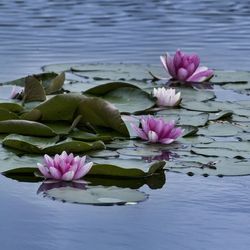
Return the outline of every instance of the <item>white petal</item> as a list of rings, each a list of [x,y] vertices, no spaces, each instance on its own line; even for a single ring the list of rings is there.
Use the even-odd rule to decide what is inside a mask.
[[[75,172],[73,171],[69,171],[65,173],[64,173],[61,179],[65,181],[71,181],[73,179]]]

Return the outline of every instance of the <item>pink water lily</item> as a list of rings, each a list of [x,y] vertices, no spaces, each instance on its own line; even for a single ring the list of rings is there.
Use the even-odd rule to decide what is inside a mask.
[[[158,106],[167,107],[173,107],[178,105],[181,101],[181,94],[180,92],[176,93],[176,90],[173,88],[169,88],[167,89],[163,87],[161,88],[154,88],[153,91],[153,96],[157,98],[156,103]]]
[[[37,163],[37,165],[40,171],[44,176],[47,179],[52,179],[68,181],[80,179],[81,178],[89,172],[93,164],[93,162],[85,163],[86,159],[86,156],[80,157],[78,156],[74,157],[73,153],[69,154],[67,154],[64,150],[61,155],[56,154],[53,158],[49,156],[46,153],[44,156],[44,164]]]
[[[146,116],[143,116],[140,121],[141,126],[139,127],[134,124],[131,124],[131,126],[139,137],[143,140],[153,143],[155,143],[170,144],[183,134],[183,130],[180,128],[175,127],[175,121],[166,122],[163,118],[156,118],[150,115]]]
[[[186,54],[180,50],[177,50],[173,58],[167,52],[166,55],[160,57],[163,65],[166,71],[171,75],[174,80],[177,80],[189,82],[201,82],[209,80],[214,75],[213,70],[209,69],[208,68],[203,66],[199,66],[200,62],[198,55],[194,54],[189,54],[191,55]]]

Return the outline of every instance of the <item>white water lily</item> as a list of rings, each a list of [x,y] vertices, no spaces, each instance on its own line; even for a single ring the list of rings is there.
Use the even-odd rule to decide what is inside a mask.
[[[170,107],[176,106],[180,103],[181,99],[181,92],[176,93],[176,90],[173,88],[169,88],[167,89],[163,87],[161,88],[154,88],[153,91],[153,96],[157,98],[156,104],[159,106]]]

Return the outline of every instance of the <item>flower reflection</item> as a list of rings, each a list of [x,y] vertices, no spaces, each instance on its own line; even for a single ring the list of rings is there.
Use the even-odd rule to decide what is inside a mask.
[[[159,155],[153,156],[142,157],[143,160],[150,163],[150,162],[157,161],[161,161],[163,160],[168,161],[174,158],[178,158],[180,156],[176,153],[174,153],[167,150],[162,150]]]
[[[42,183],[39,187],[37,191],[37,194],[45,192],[52,189],[66,187],[70,187],[78,189],[86,190],[87,188],[87,184],[89,184],[85,181],[81,180],[71,182],[65,181],[49,180],[47,180],[43,182]]]

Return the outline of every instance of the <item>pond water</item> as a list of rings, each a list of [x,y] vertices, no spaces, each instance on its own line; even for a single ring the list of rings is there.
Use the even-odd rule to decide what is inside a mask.
[[[202,63],[213,68],[250,70],[250,61],[248,55],[250,51],[249,40],[250,9],[248,1],[197,1],[192,0],[170,1],[151,0],[147,1],[114,1],[46,0],[4,1],[0,3],[1,8],[0,27],[0,82],[39,72],[41,66],[47,64],[71,62],[119,62],[159,64],[159,57],[165,50],[173,52],[179,47],[189,52],[197,52],[201,57]],[[1,201],[0,212],[1,225],[0,230],[1,250],[22,249],[75,249],[79,248],[96,249],[234,249],[248,249],[250,242],[249,234],[250,230],[249,218],[250,214],[250,177],[210,177],[190,176],[168,172],[166,183],[161,189],[150,190],[146,185],[141,190],[149,194],[149,199],[136,205],[118,206],[85,206],[54,201],[37,193],[40,183],[31,183],[19,182],[0,176]]]

